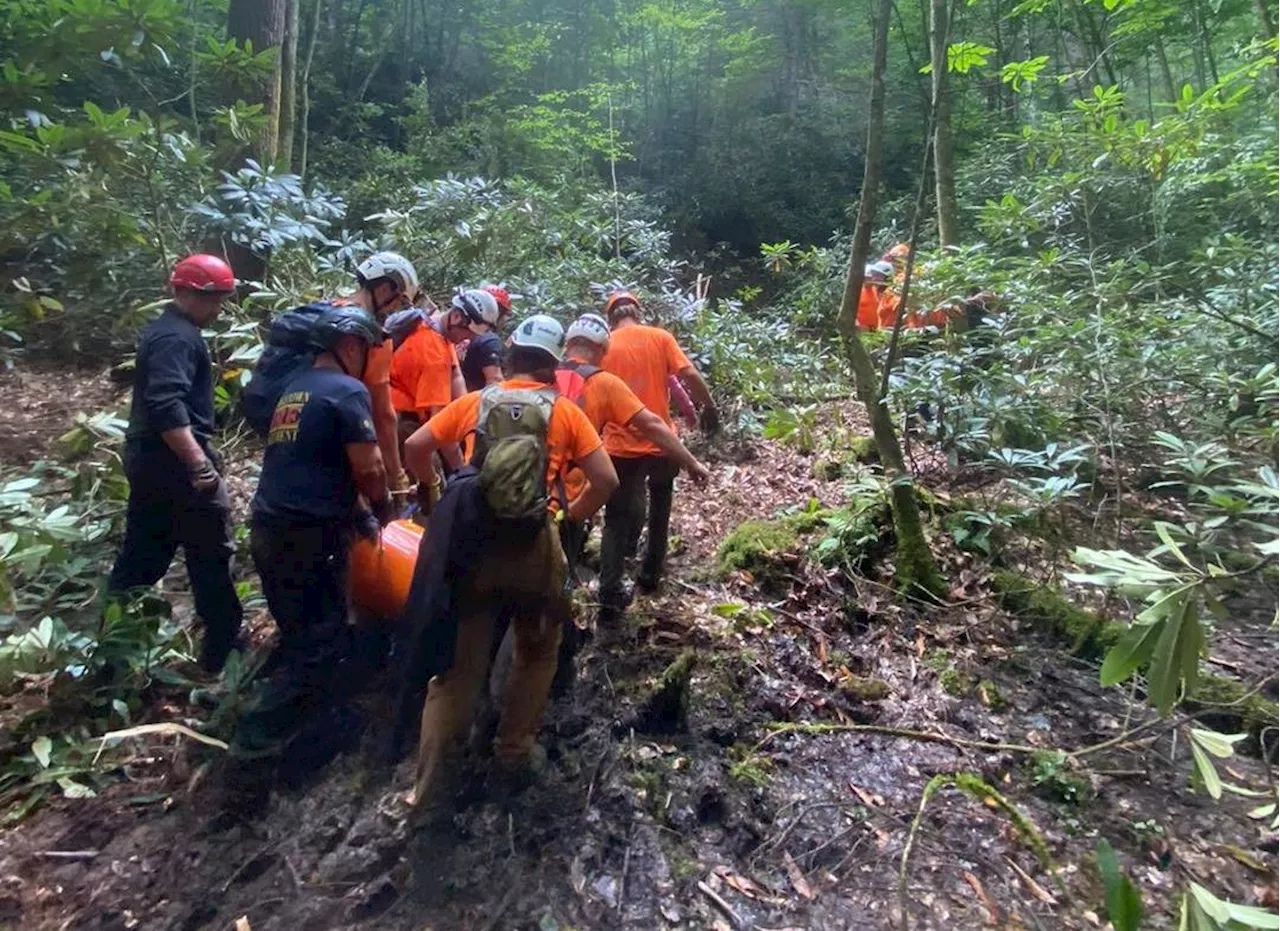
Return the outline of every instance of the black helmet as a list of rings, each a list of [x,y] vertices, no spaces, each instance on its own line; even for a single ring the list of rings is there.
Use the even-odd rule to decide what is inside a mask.
[[[335,305],[326,310],[315,323],[312,336],[315,345],[322,350],[329,350],[341,336],[347,335],[359,338],[369,347],[382,345],[385,335],[383,329],[369,313],[360,307],[352,305]]]

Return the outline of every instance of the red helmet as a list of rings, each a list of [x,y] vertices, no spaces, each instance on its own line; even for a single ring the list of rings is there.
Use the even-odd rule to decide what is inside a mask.
[[[486,284],[481,286],[481,290],[486,291],[494,297],[502,314],[508,314],[512,312],[511,300],[508,292],[502,286],[491,284]]]
[[[223,259],[211,254],[194,254],[182,259],[175,265],[170,278],[170,284],[176,289],[187,289],[210,293],[228,293],[234,291],[237,283],[231,268]]]

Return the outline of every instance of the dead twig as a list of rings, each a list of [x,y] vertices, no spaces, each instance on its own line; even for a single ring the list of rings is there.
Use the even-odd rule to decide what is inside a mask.
[[[743,924],[742,920],[728,902],[703,881],[699,880],[696,887],[726,916],[735,931],[741,931]]]
[[[621,915],[625,899],[626,888],[632,849],[632,843],[633,825],[629,825],[622,869],[620,878],[616,910]]]
[[[100,851],[96,850],[87,850],[65,851],[49,850],[51,851],[39,851],[32,854],[37,857],[52,859],[77,860],[86,860],[95,858],[99,855]]]

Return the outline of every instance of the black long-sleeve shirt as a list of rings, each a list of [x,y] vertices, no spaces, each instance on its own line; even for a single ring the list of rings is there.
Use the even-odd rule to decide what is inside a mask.
[[[189,426],[197,441],[207,450],[214,430],[213,374],[209,353],[199,327],[184,315],[175,304],[170,303],[159,318],[144,327],[139,340],[127,439],[147,450],[167,449],[160,435],[175,428]]]

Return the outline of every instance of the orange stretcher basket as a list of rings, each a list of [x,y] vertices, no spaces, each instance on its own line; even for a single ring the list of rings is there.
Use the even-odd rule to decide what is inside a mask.
[[[407,599],[424,529],[410,520],[396,520],[384,527],[377,542],[364,539],[357,540],[351,548],[349,577],[353,603],[383,618],[395,618],[400,614]]]

